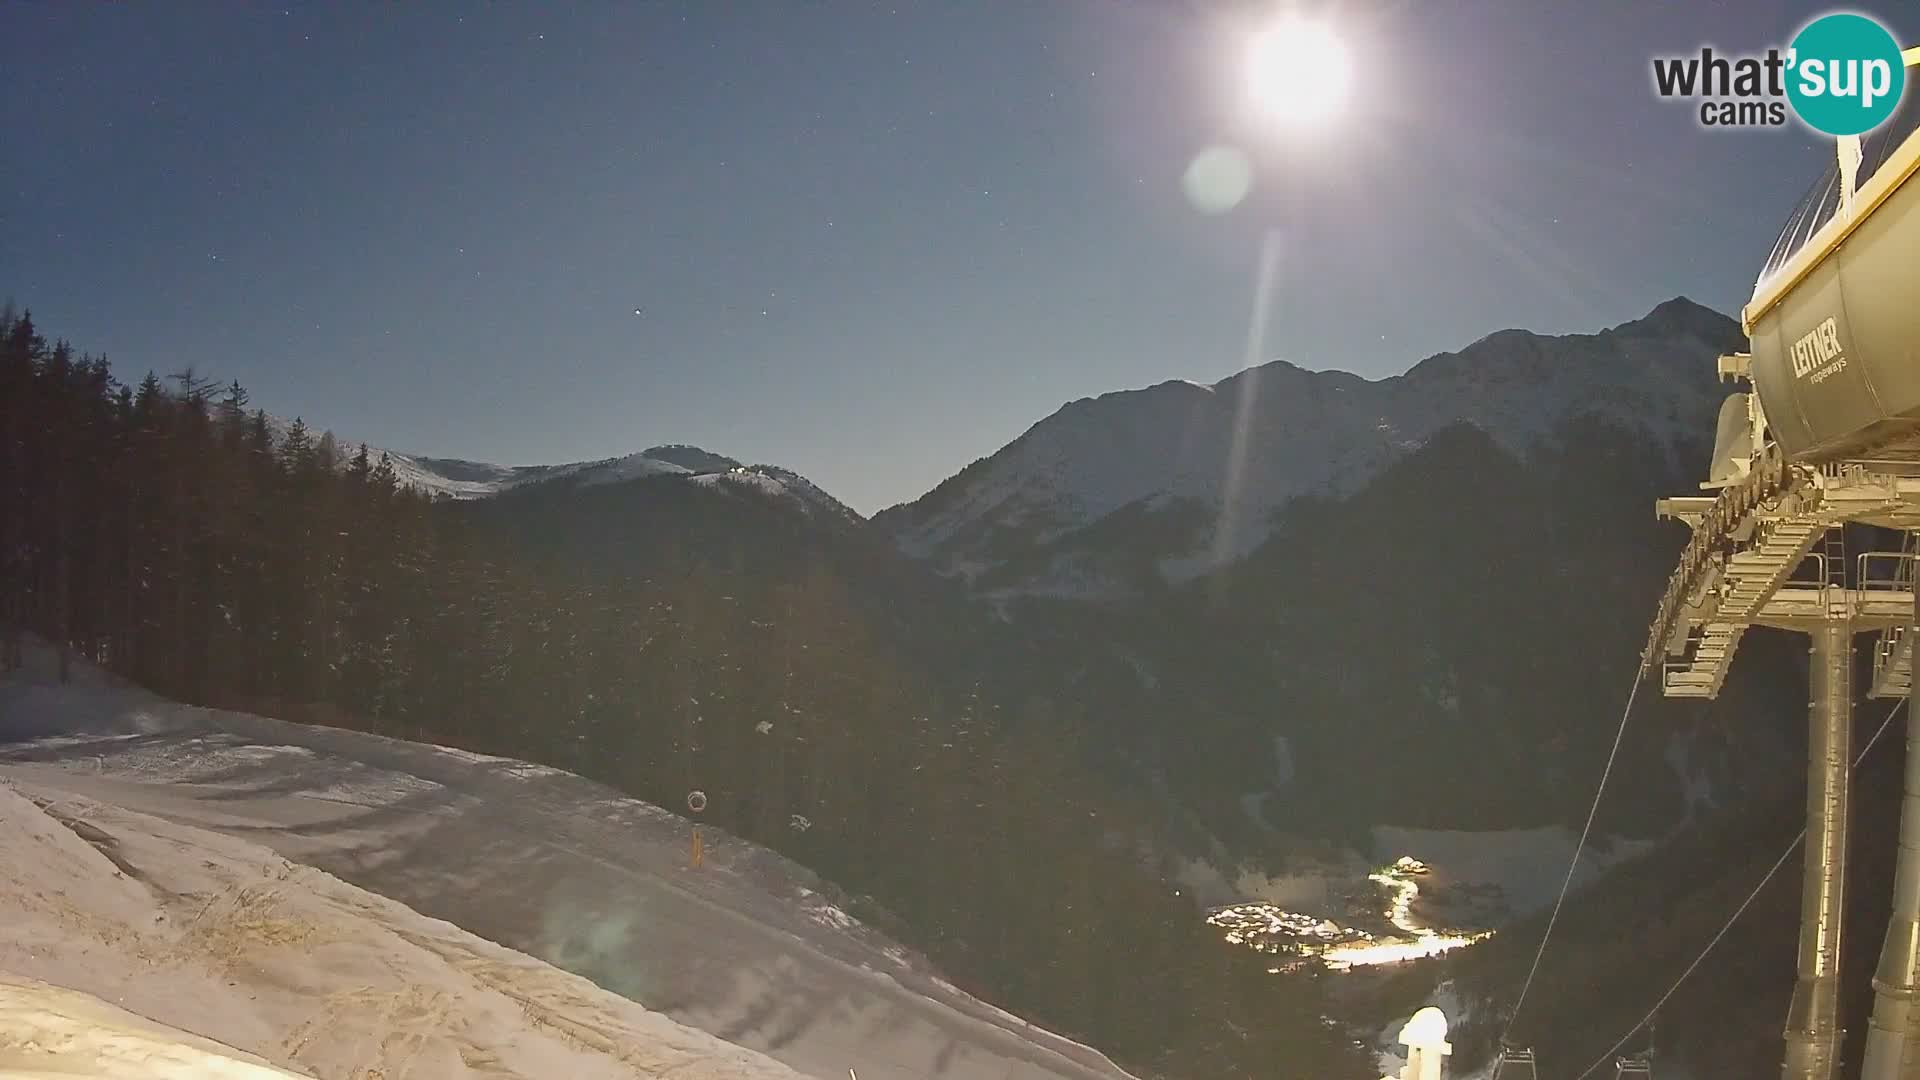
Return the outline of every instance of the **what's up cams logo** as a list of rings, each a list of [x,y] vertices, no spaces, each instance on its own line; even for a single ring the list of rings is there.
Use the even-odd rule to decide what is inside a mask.
[[[1654,89],[1660,97],[1697,101],[1700,125],[1713,128],[1779,127],[1786,124],[1790,112],[1814,130],[1833,136],[1861,135],[1874,129],[1891,117],[1903,96],[1907,80],[1900,44],[1888,28],[1868,16],[1834,12],[1807,23],[1784,51],[1775,47],[1759,55],[1726,56],[1706,46],[1696,55],[1657,57],[1652,60]]]

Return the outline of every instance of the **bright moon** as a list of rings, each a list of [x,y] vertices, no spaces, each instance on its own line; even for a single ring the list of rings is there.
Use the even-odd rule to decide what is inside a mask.
[[[1250,96],[1266,118],[1290,128],[1307,128],[1321,125],[1338,112],[1347,97],[1351,81],[1351,61],[1345,45],[1328,25],[1294,17],[1268,29],[1254,39],[1247,59]]]

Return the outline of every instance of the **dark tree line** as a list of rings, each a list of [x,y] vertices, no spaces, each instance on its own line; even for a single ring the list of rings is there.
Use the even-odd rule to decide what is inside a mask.
[[[446,620],[438,581],[425,571],[444,538],[437,535],[425,501],[399,488],[390,463],[344,452],[330,435],[316,435],[299,422],[279,431],[236,384],[215,391],[188,371],[165,383],[151,372],[135,387],[115,382],[105,359],[76,354],[64,341],[48,345],[25,316],[7,320],[0,356],[0,483],[5,490],[3,586],[9,657],[17,663],[19,629],[32,627],[63,647],[171,696],[190,701],[329,700],[366,715],[396,716],[441,704],[404,676],[410,658]],[[459,653],[478,647],[477,635],[467,634]]]
[[[842,887],[856,911],[931,955],[964,986],[1151,1073],[1184,1076],[1334,1077],[1366,1074],[1349,1041],[1322,1023],[1317,985],[1269,975],[1254,957],[1221,944],[1138,844],[1151,827],[1136,796],[1104,787],[1085,766],[1084,717],[1068,723],[1048,701],[1004,701],[979,679],[933,680],[856,601],[842,571],[816,558],[773,572],[694,544],[624,567],[590,559],[541,557],[480,517],[405,488],[390,461],[251,408],[240,385],[213,386],[189,373],[120,384],[103,358],[81,355],[8,311],[0,323],[0,623],[7,667],[17,665],[24,630],[177,700],[350,725],[556,764],[676,809],[694,786],[710,793],[709,821],[799,859]]]

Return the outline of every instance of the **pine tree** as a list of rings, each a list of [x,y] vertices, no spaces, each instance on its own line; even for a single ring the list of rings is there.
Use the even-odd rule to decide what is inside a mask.
[[[851,585],[858,577],[798,534],[751,535],[736,516],[660,541],[657,519],[595,517],[645,500],[579,498],[444,507],[401,485],[394,461],[363,446],[343,465],[335,440],[296,420],[281,438],[236,382],[219,392],[188,369],[166,384],[149,371],[136,388],[116,384],[105,361],[46,343],[25,314],[0,320],[0,611],[12,664],[23,625],[176,698],[272,711],[317,702],[339,706],[364,725],[562,765],[674,808],[697,786],[712,798],[706,819],[804,860],[854,895],[852,903],[937,959],[960,982],[1061,1030],[1088,1037],[1159,1075],[1246,1075],[1277,1060],[1305,1075],[1344,1075],[1357,1069],[1337,1037],[1321,1031],[1319,991],[1230,954],[1126,839],[1152,831],[1151,814],[1096,780],[1088,762],[1109,729],[1091,699],[1020,683],[1022,657],[994,667],[995,680],[944,678],[898,633],[905,620]],[[1359,526],[1333,541],[1335,554],[1381,542]],[[1309,564],[1327,551],[1294,547],[1287,554]],[[1310,589],[1290,595],[1302,606],[1325,601]]]
[[[37,448],[34,434],[42,429],[36,419],[36,362],[44,346],[28,311],[13,319],[9,302],[9,317],[0,327],[0,669],[15,669],[22,662],[21,635],[24,623],[32,617],[27,603],[31,588],[31,555],[30,518],[36,495],[34,459]]]
[[[390,494],[400,486],[397,475],[388,453],[383,452],[378,464],[370,476],[370,486],[376,494]]]
[[[223,448],[230,453],[242,445],[246,438],[248,417],[246,409],[249,399],[247,393],[236,379],[227,388],[219,404],[218,423]]]

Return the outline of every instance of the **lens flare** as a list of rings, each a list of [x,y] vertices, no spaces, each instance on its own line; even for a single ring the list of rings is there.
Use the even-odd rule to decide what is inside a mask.
[[[1251,188],[1253,176],[1252,163],[1247,154],[1235,147],[1216,145],[1204,149],[1192,160],[1182,178],[1182,187],[1191,204],[1203,213],[1220,214],[1232,209],[1245,199]]]

